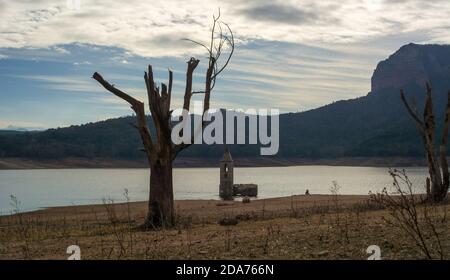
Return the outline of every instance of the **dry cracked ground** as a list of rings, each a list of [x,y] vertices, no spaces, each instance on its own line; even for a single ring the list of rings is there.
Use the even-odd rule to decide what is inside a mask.
[[[439,205],[436,209],[439,217],[431,229],[424,221],[419,221],[423,244],[394,221],[389,211],[381,209],[369,201],[367,196],[325,196],[300,196],[252,201],[246,205],[241,202],[200,201],[176,201],[177,223],[175,228],[150,231],[141,231],[138,226],[144,221],[146,207],[145,202],[52,208],[35,212],[0,217],[0,259],[68,259],[67,246],[74,245],[80,246],[82,259],[299,259],[367,259],[370,255],[366,251],[370,245],[380,246],[382,259],[426,259],[423,243],[433,258],[450,258],[450,226],[446,214],[450,209],[448,204]],[[225,221],[239,222],[235,225],[219,225]]]

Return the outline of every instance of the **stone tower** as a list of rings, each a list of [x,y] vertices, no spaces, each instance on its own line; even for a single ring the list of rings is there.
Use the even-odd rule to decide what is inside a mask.
[[[230,153],[228,149],[226,146],[222,160],[220,162],[220,179],[219,194],[221,198],[226,199],[232,199],[233,195],[233,186],[234,182],[233,175],[234,163]]]

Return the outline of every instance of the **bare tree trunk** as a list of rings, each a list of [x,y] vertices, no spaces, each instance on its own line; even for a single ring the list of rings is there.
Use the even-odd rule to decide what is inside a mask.
[[[423,120],[419,118],[417,110],[413,109],[406,100],[403,90],[401,92],[401,98],[409,113],[414,119],[423,139],[428,167],[430,176],[427,180],[426,188],[429,200],[436,202],[444,200],[448,193],[450,181],[447,158],[447,152],[448,130],[450,118],[450,91],[448,94],[448,101],[446,109],[445,117],[439,149],[439,161],[437,158],[435,143],[435,119],[433,111],[432,96],[432,90],[428,82],[426,85],[427,91],[426,100],[423,117]]]
[[[432,96],[432,92],[431,88],[427,83],[427,94],[424,112],[424,123],[425,145],[428,162],[429,171],[432,184],[431,185],[431,193],[433,201],[438,201],[440,200],[442,185],[442,177],[440,168],[439,163],[436,159],[435,138],[435,119],[433,111]]]
[[[441,138],[439,150],[441,167],[442,169],[443,183],[440,195],[442,201],[446,197],[449,190],[450,181],[450,177],[448,168],[449,168],[447,160],[447,146],[449,129],[450,117],[450,90],[447,95],[447,105],[445,113],[444,121],[444,125]]]
[[[170,227],[175,224],[174,202],[173,198],[172,161],[151,166],[150,171],[150,189],[147,219],[146,220],[145,225],[151,228]]]

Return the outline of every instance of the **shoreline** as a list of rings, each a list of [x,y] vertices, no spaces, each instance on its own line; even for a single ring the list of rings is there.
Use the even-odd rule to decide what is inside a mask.
[[[232,201],[226,201],[218,199],[197,199],[175,200],[175,210],[184,216],[194,216],[198,218],[217,218],[232,212],[234,216],[241,213],[257,212],[262,210],[274,213],[287,212],[291,211],[294,206],[297,209],[328,206],[332,203],[336,196],[329,194],[314,194],[310,195],[295,195],[271,198],[253,199],[247,204],[243,203],[239,198]],[[47,207],[35,210],[20,212],[21,215],[31,217],[37,216],[60,217],[77,217],[81,215],[103,214],[106,210],[106,206],[113,205],[118,213],[124,213],[129,205],[133,213],[140,213],[143,219],[147,209],[147,201],[129,202],[122,202],[99,204],[101,203],[80,205],[54,206]],[[340,205],[352,205],[360,203],[366,203],[370,197],[369,195],[337,195]],[[15,214],[0,215],[0,220],[6,218],[15,216]]]
[[[289,211],[293,204],[298,208],[303,208],[315,206],[318,207],[328,205],[335,197],[330,194],[313,194],[311,195],[296,195],[267,198],[251,198],[251,204],[244,204],[239,197],[232,201],[226,201],[219,199],[184,199],[174,200],[175,208],[187,215],[204,215],[206,214],[201,212],[209,212],[206,215],[211,215],[210,211],[204,211],[217,209],[225,210],[234,212],[243,210],[247,211],[251,210],[255,211],[259,208],[263,207],[271,211]],[[105,210],[105,204],[101,203],[96,203],[92,204],[80,204],[42,207],[32,210],[24,210],[20,211],[20,215],[31,216],[72,214],[74,213],[79,214],[83,213],[102,212]],[[345,195],[339,194],[338,198],[341,203],[346,204],[362,203],[368,201],[370,195]],[[120,210],[128,205],[133,208],[138,209],[145,212],[147,208],[147,201],[138,201],[106,203],[106,205],[113,205]],[[0,215],[0,219],[14,216],[16,214],[4,212]]]
[[[325,159],[291,158],[275,158],[271,157],[241,158],[237,157],[235,160],[235,167],[280,167],[303,166],[327,166],[372,167],[426,167],[426,163],[423,158],[391,157],[384,158],[372,157],[349,157]],[[24,170],[47,169],[100,169],[135,168],[148,168],[148,163],[144,160],[111,159],[105,158],[94,158],[90,159],[80,158],[48,159],[16,158],[0,158],[0,170]],[[219,166],[219,159],[211,158],[177,158],[174,163],[174,168],[215,168]]]

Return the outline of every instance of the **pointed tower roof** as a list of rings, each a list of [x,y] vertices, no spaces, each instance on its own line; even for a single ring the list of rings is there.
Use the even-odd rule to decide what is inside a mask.
[[[231,153],[230,153],[228,148],[226,145],[224,153],[222,160],[223,161],[230,162],[234,161],[233,160],[231,156]]]

